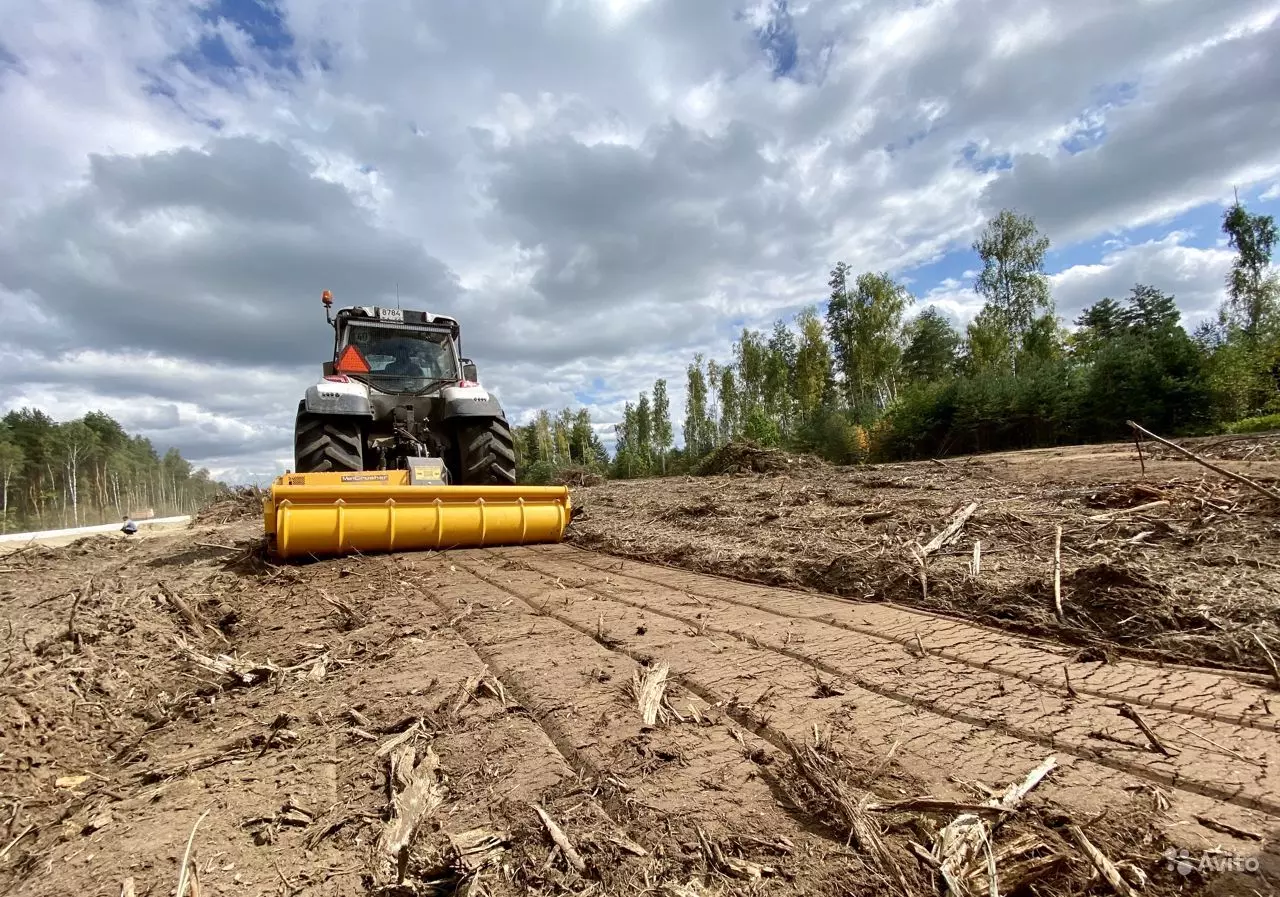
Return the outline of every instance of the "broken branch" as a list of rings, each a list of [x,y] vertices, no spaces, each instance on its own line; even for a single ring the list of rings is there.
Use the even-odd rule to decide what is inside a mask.
[[[537,804],[531,804],[546,828],[553,842],[558,846],[565,858],[578,874],[584,874],[586,870],[586,864],[565,833],[555,822],[544,809]]]
[[[1136,430],[1166,445],[1197,463],[1226,477],[1247,486],[1280,503],[1280,493],[1262,485],[1251,479],[1242,475],[1234,473],[1219,466],[1172,442],[1149,431],[1132,421],[1125,422]]]
[[[957,514],[946,528],[932,539],[921,549],[920,556],[924,558],[945,545],[958,534],[968,520],[979,507],[978,502],[972,502]]]

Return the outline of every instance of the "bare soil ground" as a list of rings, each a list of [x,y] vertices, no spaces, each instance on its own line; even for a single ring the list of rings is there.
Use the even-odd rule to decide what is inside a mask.
[[[740,580],[805,583],[798,571],[839,544],[847,566],[826,568],[868,582],[909,538],[924,544],[972,494],[983,499],[954,543],[927,554],[925,590],[959,596],[974,532],[985,542],[969,615],[983,618],[983,582],[1016,606],[1015,583],[1041,580],[1054,525],[1062,522],[1063,631],[1145,608],[1143,590],[1082,603],[1091,551],[1122,572],[1142,561],[1163,602],[1176,539],[1153,521],[1198,534],[1181,516],[1188,502],[1211,501],[1221,541],[1191,543],[1190,555],[1223,550],[1262,560],[1273,537],[1265,508],[1193,472],[1120,484],[1118,466],[1100,485],[1033,485],[989,458],[984,481],[964,463],[853,471],[811,467],[788,474],[604,485],[574,491],[590,510],[573,538],[637,554],[687,545],[666,559],[735,575],[738,580],[561,545],[363,557],[278,566],[260,557],[261,525],[251,501],[211,508],[185,530],[138,541],[96,536],[62,548],[28,547],[0,558],[0,889],[18,895],[589,895],[1272,894],[1280,880],[1280,695],[1238,637],[1217,669],[1189,669],[1135,655],[1190,650],[1199,640],[1118,640],[1108,631],[1061,641],[1001,629],[843,589],[858,600]],[[1171,504],[1110,522],[1074,521],[1147,498],[1137,484],[1169,491]],[[882,566],[862,568],[838,538],[863,542]],[[1221,577],[1270,573],[1272,567],[1229,563],[1212,569]],[[1228,583],[1215,592],[1244,607],[1245,586]],[[1121,527],[1140,523],[1155,535],[1130,543]],[[1053,607],[1051,584],[1020,599]],[[1226,630],[1239,620],[1202,600]],[[922,589],[910,551],[902,576]],[[1273,602],[1256,627],[1276,624]],[[889,511],[879,522],[848,517]],[[1183,851],[1180,869],[1163,855]]]
[[[1115,654],[1253,672],[1262,681],[1280,682],[1280,504],[1149,441],[1140,464],[1134,444],[1070,447],[914,463],[849,468],[731,445],[712,463],[726,474],[653,481],[621,481],[575,490],[575,502],[586,510],[570,538],[581,547],[743,580],[923,608],[1025,634],[1050,636],[1079,647],[1081,659]],[[1280,476],[1280,440],[1266,436],[1188,440],[1187,445],[1230,470],[1272,487]],[[944,545],[929,544],[973,504],[972,514]]]

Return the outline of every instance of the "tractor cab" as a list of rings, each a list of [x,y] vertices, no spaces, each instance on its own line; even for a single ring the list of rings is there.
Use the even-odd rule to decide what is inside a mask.
[[[455,319],[426,312],[374,306],[357,306],[341,309],[331,316],[327,299],[326,318],[335,329],[334,360],[323,365],[326,378],[344,376],[361,382],[382,393],[420,395],[462,382],[476,382],[475,364],[459,355],[459,324]]]

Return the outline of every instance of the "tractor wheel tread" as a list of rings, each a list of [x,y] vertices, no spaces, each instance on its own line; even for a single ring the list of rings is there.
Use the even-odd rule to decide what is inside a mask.
[[[328,418],[303,415],[297,422],[295,441],[295,463],[298,472],[357,471],[362,469],[362,442],[357,423]]]
[[[467,485],[514,485],[516,481],[516,456],[511,431],[504,421],[494,420],[478,424],[464,425],[458,433],[459,455],[461,482]]]

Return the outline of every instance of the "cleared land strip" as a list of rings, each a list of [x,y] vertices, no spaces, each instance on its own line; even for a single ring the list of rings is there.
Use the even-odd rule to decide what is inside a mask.
[[[498,553],[461,552],[452,556],[454,564],[536,609],[630,656],[667,658],[684,684],[710,701],[755,721],[761,733],[802,739],[816,727],[829,730],[847,752],[881,758],[895,741],[901,764],[938,794],[965,795],[950,779],[989,781],[1015,776],[1042,760],[1047,748],[1069,754],[1048,795],[1076,812],[1087,813],[1122,806],[1155,783],[1177,791],[1174,812],[1180,842],[1196,835],[1219,841],[1222,836],[1192,831],[1196,814],[1253,831],[1269,831],[1280,808],[1263,766],[1211,751],[1185,748],[1169,758],[1143,744],[1141,730],[1132,723],[1133,740],[1118,758],[1082,742],[1089,725],[1103,731],[1125,721],[1114,710],[1076,709],[1060,697],[1039,694],[1029,711],[1024,698],[1005,701],[989,720],[972,703],[1001,695],[999,682],[974,692],[972,669],[935,670],[926,675],[919,664],[945,663],[940,658],[915,658],[899,649],[896,660],[877,660],[852,647],[833,652],[830,644],[798,643],[794,626],[747,634],[739,617],[736,636],[722,619],[713,625],[697,615],[710,609],[706,602],[666,588],[667,609],[656,605],[662,590],[650,588],[643,604],[603,592],[605,576],[597,575],[596,588],[586,587],[582,568],[533,550]],[[1073,734],[1063,738],[1055,730],[1055,714],[1073,715],[1063,727]],[[1015,678],[1004,677],[1004,689],[1030,687]],[[851,636],[828,625],[829,639]],[[828,671],[825,687],[815,676],[815,669]],[[547,567],[546,574],[530,569],[531,560]],[[845,659],[838,666],[831,663],[832,654]],[[1231,743],[1223,743],[1226,751],[1241,752]],[[709,637],[718,630],[728,637]]]
[[[204,893],[274,894],[284,880],[287,893],[354,897],[395,879],[395,861],[374,848],[386,825],[389,764],[404,750],[434,751],[445,779],[444,802],[409,860],[410,877],[456,875],[460,870],[434,867],[451,839],[482,828],[510,831],[517,881],[488,883],[494,894],[528,893],[529,888],[560,873],[544,868],[546,834],[529,803],[537,800],[597,864],[622,867],[628,856],[608,839],[619,831],[590,796],[578,793],[578,775],[535,721],[502,700],[482,661],[416,587],[350,589],[382,572],[376,559],[360,564],[361,578],[341,580],[338,567],[316,565],[301,576],[259,584],[239,625],[237,656],[286,663],[299,653],[322,660],[303,672],[216,688],[217,675],[204,667],[181,669],[166,689],[186,702],[149,727],[133,724],[134,717],[158,711],[146,678],[135,686],[124,672],[133,656],[147,666],[166,667],[176,612],[159,609],[145,597],[156,588],[151,567],[127,579],[132,595],[110,577],[121,565],[109,559],[49,570],[46,586],[16,595],[9,610],[25,609],[33,645],[55,631],[71,600],[65,589],[68,571],[79,584],[87,566],[99,585],[81,601],[78,626],[91,647],[77,659],[79,687],[101,700],[125,698],[106,733],[92,713],[58,713],[77,696],[41,677],[42,689],[6,695],[9,720],[26,705],[49,714],[0,731],[5,754],[33,760],[1,767],[6,786],[37,813],[45,812],[55,777],[82,774],[63,824],[35,825],[23,840],[10,845],[10,858],[27,856],[0,869],[7,892],[30,896],[134,893],[172,891],[188,836],[194,837]],[[204,654],[215,654],[227,646],[218,636],[189,631],[182,634]],[[171,576],[159,573],[196,603],[204,583]],[[341,594],[347,619],[320,596]],[[131,642],[134,624],[147,635]],[[24,728],[39,736],[21,743]]]
[[[687,596],[671,587],[645,586],[639,589],[616,583],[583,584],[584,588],[603,598],[647,609],[695,629],[705,621],[708,628],[772,650],[877,693],[958,720],[1071,754],[1160,782],[1280,815],[1280,784],[1272,771],[1280,764],[1280,742],[1271,733],[1157,709],[1144,709],[1137,719],[1120,715],[1119,708],[1083,697],[1071,698],[1060,685],[1055,691],[989,670],[979,670],[933,655],[920,656],[920,647],[876,640],[814,620],[784,619],[756,608],[735,606],[703,607],[691,613]],[[590,569],[572,562],[538,563],[535,552],[516,556],[538,573],[572,583]],[[1145,723],[1155,733],[1160,746],[1148,740],[1141,726]]]
[[[800,874],[810,887],[823,878],[838,882],[863,861],[836,836],[814,835],[811,820],[785,812],[764,767],[781,759],[767,743],[694,694],[671,684],[666,698],[687,714],[685,726],[645,726],[635,698],[626,687],[638,665],[627,655],[604,646],[577,627],[526,602],[517,592],[497,589],[457,554],[421,565],[443,577],[424,586],[423,593],[451,618],[451,624],[467,641],[575,766],[591,771],[611,813],[643,847],[681,865],[694,867],[703,837],[716,850],[777,871],[787,877]],[[409,570],[420,569],[418,562],[408,561]]]
[[[1190,715],[1273,732],[1280,731],[1280,695],[1247,675],[1129,660],[1077,661],[1079,650],[989,629],[918,610],[880,602],[864,602],[731,581],[716,577],[606,556],[565,545],[529,549],[540,558],[570,561],[612,577],[614,586],[619,578],[676,590],[708,600],[757,609],[779,617],[797,620],[816,620],[879,640],[914,647],[920,642],[930,654],[980,670],[988,670],[1065,693],[1068,682],[1078,694]]]

